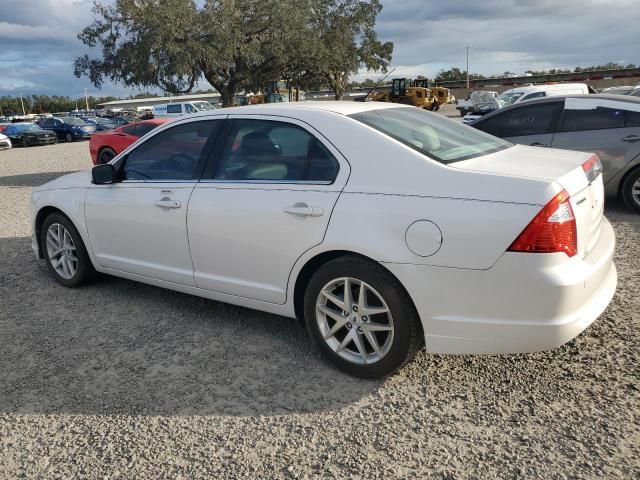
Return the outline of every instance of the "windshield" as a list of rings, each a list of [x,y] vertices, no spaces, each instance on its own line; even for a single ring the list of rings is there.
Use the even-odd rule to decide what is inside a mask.
[[[506,91],[508,92],[503,92],[498,98],[500,103],[502,107],[511,105],[519,98],[523,95],[523,92],[514,92]]]
[[[33,124],[28,124],[30,125],[22,125],[18,126],[20,131],[38,131],[42,129],[37,125]]]
[[[83,126],[87,125],[87,122],[79,118],[73,117],[66,117],[62,118],[63,122],[70,125],[74,125]]]
[[[213,105],[208,102],[204,101],[200,101],[202,102],[192,102],[192,104],[197,110],[198,111],[205,111],[214,110],[215,108]]]
[[[456,162],[495,152],[512,146],[510,143],[441,116],[421,109],[420,108],[393,108],[374,110],[350,115],[350,117],[363,123],[395,139],[428,157],[445,164]]]

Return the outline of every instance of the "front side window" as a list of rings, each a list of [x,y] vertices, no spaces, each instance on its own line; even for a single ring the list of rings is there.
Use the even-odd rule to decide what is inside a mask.
[[[218,132],[220,120],[209,120],[183,124],[170,128],[147,140],[127,155],[121,170],[121,176],[123,180],[188,180],[193,179],[196,172],[196,166],[208,140]]]
[[[306,130],[290,123],[266,120],[241,119],[234,121],[225,143],[214,177],[221,180],[254,181],[277,181],[290,182],[305,181],[325,183],[333,182],[338,172],[338,163],[325,146]]]
[[[430,158],[445,164],[456,162],[484,155],[509,148],[511,144],[482,132],[432,113],[416,108],[401,107],[373,110],[350,115],[350,117],[375,129],[404,144]]]
[[[506,91],[501,94],[498,98],[499,103],[503,107],[511,105],[524,94],[521,92],[514,92]]]
[[[553,133],[554,129],[555,119],[562,106],[560,102],[554,102],[513,108],[513,109],[498,114],[481,121],[475,126],[479,129],[492,135],[503,138]]]
[[[623,128],[625,123],[625,114],[624,110],[613,108],[609,108],[600,106],[590,109],[565,109],[563,120],[559,130],[563,132],[569,132],[595,130],[618,128]]]

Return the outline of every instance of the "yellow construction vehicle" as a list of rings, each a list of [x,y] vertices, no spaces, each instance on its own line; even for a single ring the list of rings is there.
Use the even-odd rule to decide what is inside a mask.
[[[455,100],[451,93],[449,89],[444,87],[431,87],[432,94],[437,100],[440,105],[451,103],[453,103]]]
[[[431,90],[428,86],[428,79],[419,79],[412,81],[406,78],[394,78],[392,82],[390,91],[374,93],[371,96],[371,101],[376,101],[406,104],[430,110],[437,110],[439,107],[439,102],[432,94]]]

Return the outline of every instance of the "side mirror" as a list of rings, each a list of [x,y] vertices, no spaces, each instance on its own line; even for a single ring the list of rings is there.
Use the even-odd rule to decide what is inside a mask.
[[[116,181],[116,174],[114,166],[110,164],[104,164],[92,167],[92,183],[98,185],[102,185],[111,184]]]

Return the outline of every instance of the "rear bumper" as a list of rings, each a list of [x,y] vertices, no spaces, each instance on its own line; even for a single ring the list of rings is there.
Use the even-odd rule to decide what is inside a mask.
[[[423,324],[427,350],[434,353],[476,354],[524,353],[556,348],[577,336],[600,316],[613,297],[617,284],[617,274],[613,259],[615,235],[609,222],[604,218],[599,241],[585,258],[568,258],[563,254],[505,253],[495,266],[487,270],[468,270],[409,265],[385,264],[405,285],[415,304]]]

